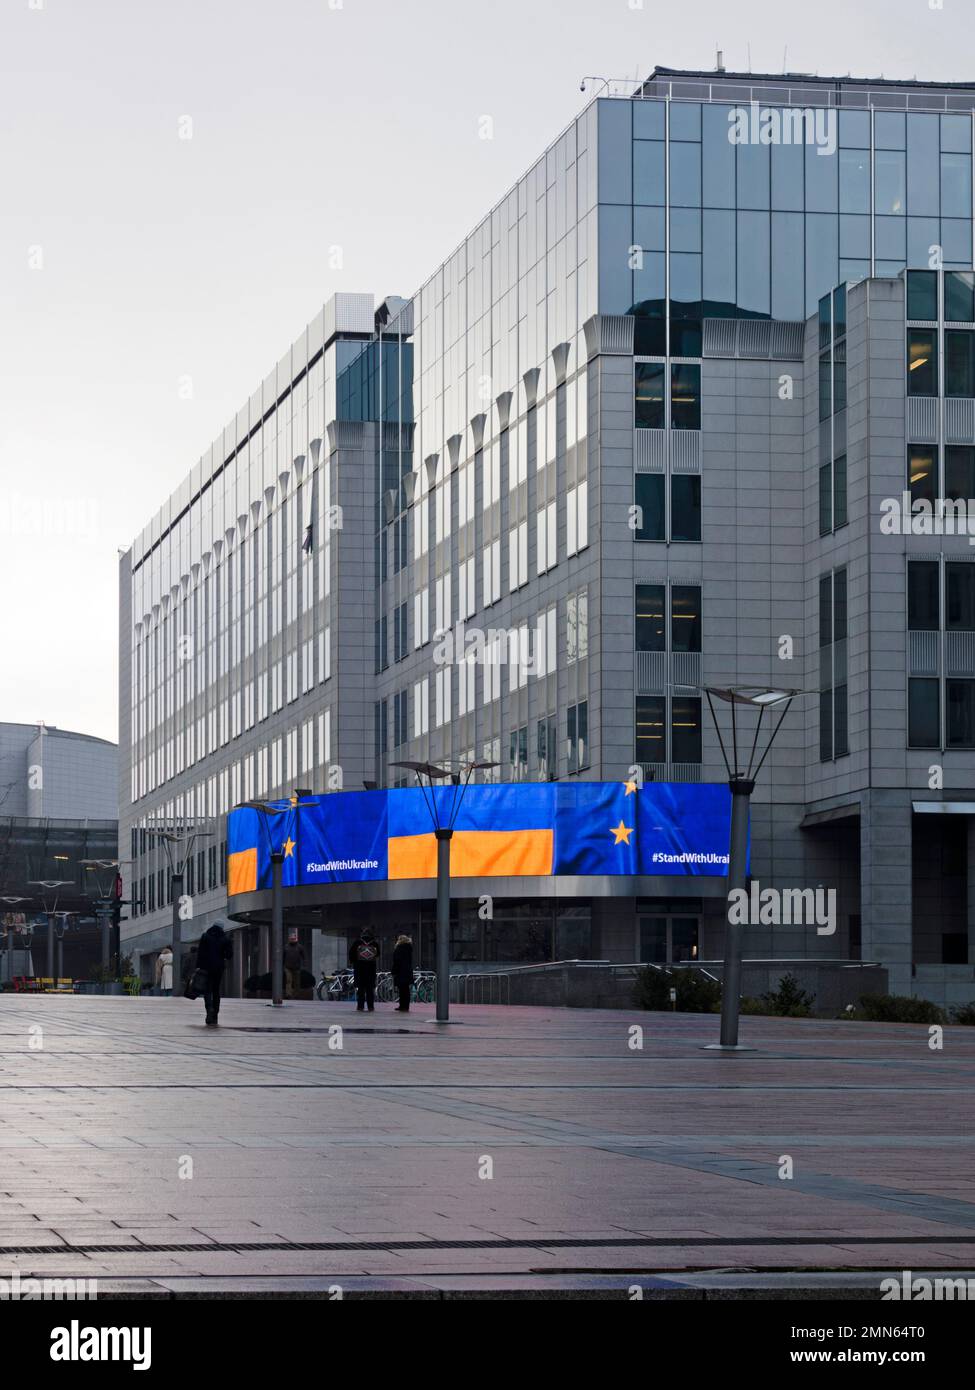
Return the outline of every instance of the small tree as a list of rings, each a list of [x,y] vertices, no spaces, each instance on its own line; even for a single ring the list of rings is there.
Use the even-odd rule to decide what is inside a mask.
[[[815,996],[801,989],[797,978],[790,973],[780,978],[778,989],[764,994],[761,997],[769,1014],[790,1017],[807,1017],[811,1015],[815,1000]]]

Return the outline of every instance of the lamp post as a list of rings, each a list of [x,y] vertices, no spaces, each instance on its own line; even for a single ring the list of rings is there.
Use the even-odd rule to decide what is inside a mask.
[[[436,1010],[436,1023],[447,1024],[449,1019],[450,943],[450,848],[457,816],[472,775],[475,770],[497,766],[496,762],[474,760],[454,768],[413,761],[392,762],[390,766],[403,767],[415,773],[433,826],[437,847]],[[450,778],[453,787],[448,806],[441,809],[434,782]]]
[[[12,982],[12,933],[14,929],[8,921],[5,925],[5,942],[3,979],[8,983]],[[30,901],[27,897],[16,895],[8,895],[0,897],[0,901],[9,908]]]
[[[254,800],[241,803],[241,808],[254,810],[259,813],[267,841],[271,864],[272,884],[270,961],[272,1007],[282,1007],[284,990],[283,985],[283,867],[286,854],[297,853],[299,817],[297,812],[302,804],[300,798],[314,795],[309,789],[298,789],[292,795],[286,805],[275,805],[269,802]],[[268,820],[269,816],[286,815],[289,810],[294,812],[295,841],[291,840],[291,827],[286,823],[285,839],[280,845],[272,838]]]
[[[180,909],[183,892],[186,866],[192,855],[197,838],[212,836],[214,832],[196,827],[188,828],[184,835],[168,828],[147,828],[145,834],[162,842],[165,848],[170,874],[170,889],[172,910],[171,945],[173,960],[173,976],[174,986],[172,998],[178,997],[180,983],[182,979],[182,939]]]
[[[720,1035],[720,1043],[708,1045],[708,1050],[732,1051],[753,1050],[738,1043],[741,982],[741,925],[731,920],[732,895],[745,888],[748,868],[748,842],[750,799],[756,780],[793,700],[807,692],[796,689],[772,689],[750,686],[734,686],[729,688],[703,687],[708,703],[726,770],[731,798],[730,848],[727,881],[728,902],[726,916]],[[731,711],[731,754],[730,758],[715,711],[714,699],[727,703]],[[747,730],[739,730],[739,715],[744,707],[757,716],[749,749]],[[762,749],[760,743],[765,712],[774,709],[778,715]],[[745,740],[739,748],[740,734]]]
[[[47,922],[47,978],[52,978],[54,970],[54,920],[60,889],[73,885],[73,880],[48,879],[29,881],[29,886],[36,886],[43,890],[41,896]],[[55,858],[66,858],[66,856],[55,856]]]

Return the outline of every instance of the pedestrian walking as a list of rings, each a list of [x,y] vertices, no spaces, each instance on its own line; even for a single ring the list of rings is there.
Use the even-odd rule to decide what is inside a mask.
[[[371,929],[367,927],[351,945],[348,956],[349,964],[354,970],[358,1012],[366,1008],[370,1011],[374,1011],[375,986],[379,951],[378,943]]]
[[[155,963],[155,982],[162,996],[171,996],[173,988],[173,954],[171,949],[167,944],[160,952]]]
[[[411,938],[404,934],[400,934],[395,941],[392,963],[392,976],[399,995],[398,1011],[409,1012],[413,979],[413,946]]]
[[[196,968],[206,974],[206,987],[203,991],[206,1009],[206,1026],[217,1026],[221,997],[221,984],[225,965],[232,955],[232,945],[221,922],[215,922],[202,937],[198,949]]]
[[[304,959],[303,951],[297,941],[290,941],[283,952],[283,961],[286,977],[286,997],[291,998],[296,998],[300,992],[301,984],[301,975]]]

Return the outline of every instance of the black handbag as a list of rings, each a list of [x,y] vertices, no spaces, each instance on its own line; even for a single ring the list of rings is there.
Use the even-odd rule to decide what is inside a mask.
[[[194,970],[188,979],[184,991],[184,997],[194,1000],[207,991],[208,981],[207,972],[199,968]]]

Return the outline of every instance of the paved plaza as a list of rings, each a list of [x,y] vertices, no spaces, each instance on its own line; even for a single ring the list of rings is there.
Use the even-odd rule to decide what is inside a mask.
[[[294,1003],[275,1011],[262,1002],[225,1000],[219,1031],[203,1028],[203,1007],[184,1000],[6,995],[0,1001],[0,1264],[8,1275],[88,1278],[133,1291],[310,1291],[327,1285],[423,1292],[626,1280],[678,1291],[773,1281],[777,1271],[804,1271],[808,1287],[850,1270],[849,1282],[876,1289],[878,1269],[968,1271],[975,1265],[975,1029],[947,1028],[942,1051],[931,1051],[926,1027],[744,1018],[741,1033],[756,1051],[727,1056],[700,1050],[718,1034],[716,1017],[504,1007],[456,1007],[452,1025],[437,1028],[427,1007],[403,1017],[387,1006],[365,1015],[344,1004]],[[643,1029],[642,1050],[632,1047],[634,1024]]]

